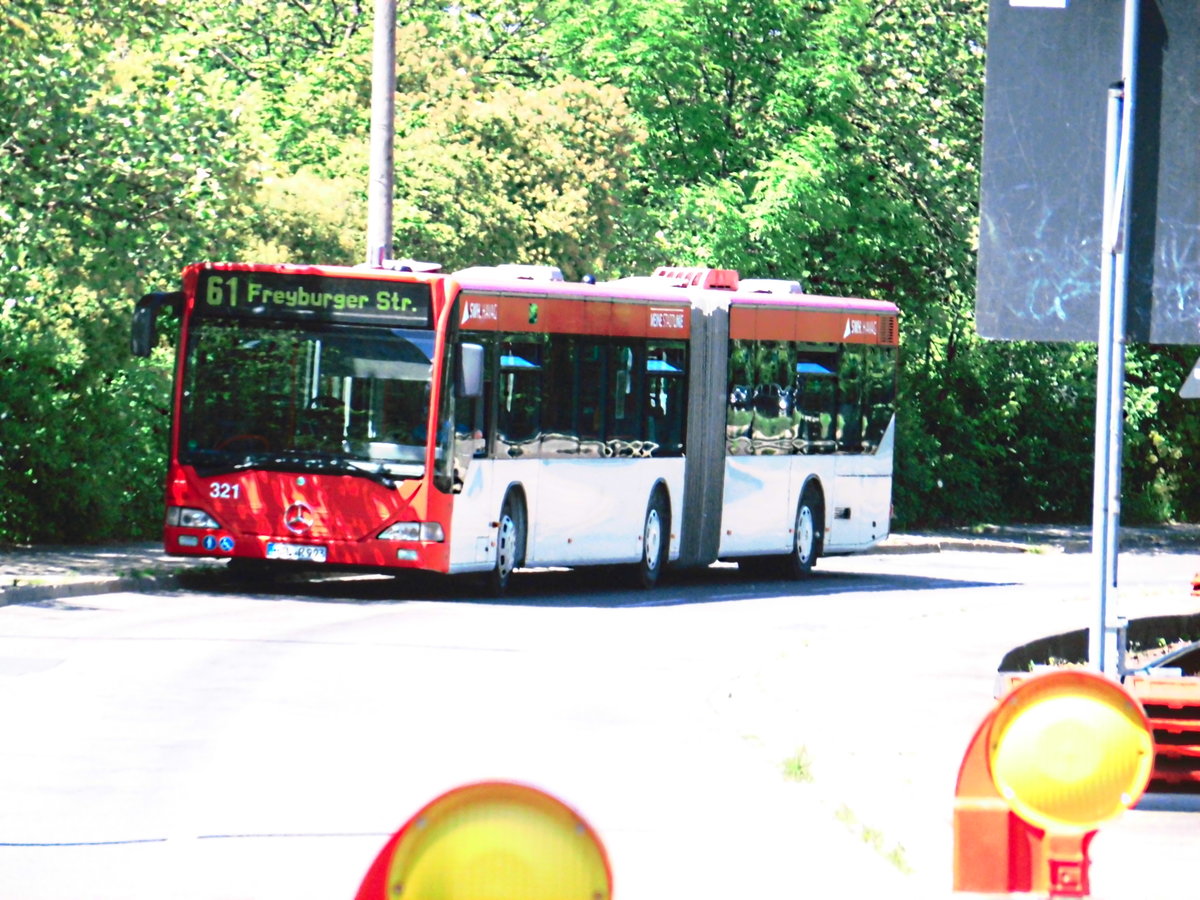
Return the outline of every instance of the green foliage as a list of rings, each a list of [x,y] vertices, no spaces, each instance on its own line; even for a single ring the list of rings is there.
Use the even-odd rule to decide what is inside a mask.
[[[14,541],[78,542],[145,537],[148,524],[160,520],[161,481],[170,419],[163,402],[170,388],[163,367],[106,365],[83,332],[52,322],[46,312],[30,302],[8,307],[0,318],[0,432],[0,493],[7,501],[0,505],[0,537]]]
[[[1122,516],[1124,520],[1135,523],[1170,521],[1200,522],[1200,472],[1193,462],[1196,450],[1200,445],[1200,417],[1196,417],[1196,401],[1179,398],[1178,390],[1189,376],[1198,351],[1191,347],[1157,348],[1132,344],[1127,352],[1126,417]]]
[[[396,148],[395,242],[408,255],[437,259],[450,267],[508,261],[555,264],[574,277],[606,268],[606,252],[613,246],[617,205],[625,180],[621,165],[624,147],[635,139],[620,93],[610,88],[598,88],[571,78],[543,86],[496,89],[450,69],[448,59],[438,88],[439,104],[422,109],[416,126],[409,127]],[[414,108],[424,97],[401,94],[401,100]]]
[[[0,112],[9,126],[0,148],[0,223],[6,238],[0,245],[0,429],[0,540],[83,540],[147,534],[154,526],[167,418],[164,370],[132,364],[128,357],[128,301],[144,283],[174,278],[185,259],[201,255],[234,229],[227,227],[241,182],[238,136],[228,113],[211,109],[215,89],[200,75],[168,59],[140,56],[129,45],[161,24],[164,5],[146,0],[68,16],[41,3],[21,2],[1,22],[6,52],[0,59]]]

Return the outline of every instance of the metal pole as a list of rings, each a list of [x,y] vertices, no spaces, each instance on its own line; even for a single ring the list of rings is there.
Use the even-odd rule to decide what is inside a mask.
[[[1131,181],[1138,30],[1140,0],[1126,0],[1123,42],[1122,83],[1109,91],[1106,145],[1105,184],[1097,384],[1092,552],[1096,568],[1097,612],[1089,632],[1089,663],[1094,669],[1113,677],[1120,676],[1118,642],[1121,630],[1114,604],[1109,604],[1109,591],[1116,591],[1119,542],[1125,364],[1125,315],[1127,300],[1128,188]]]
[[[1097,614],[1089,631],[1089,662],[1096,671],[1107,672],[1111,667],[1107,651],[1108,589],[1116,587],[1116,560],[1113,551],[1113,532],[1119,525],[1119,508],[1114,511],[1111,479],[1114,444],[1119,447],[1120,425],[1116,424],[1117,440],[1114,441],[1114,397],[1112,391],[1114,360],[1114,309],[1117,304],[1116,272],[1118,268],[1119,210],[1121,205],[1117,196],[1120,137],[1123,100],[1122,89],[1119,85],[1109,89],[1106,144],[1103,249],[1100,277],[1100,311],[1097,353],[1094,484],[1093,490],[1092,554],[1095,567],[1095,593],[1098,605]]]
[[[369,184],[366,259],[367,265],[378,266],[391,257],[393,234],[392,204],[393,200],[393,155],[395,100],[395,32],[396,10],[395,0],[376,0],[374,22]]]

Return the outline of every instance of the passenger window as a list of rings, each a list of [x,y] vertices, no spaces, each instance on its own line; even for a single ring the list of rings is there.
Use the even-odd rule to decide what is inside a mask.
[[[643,412],[645,366],[639,350],[628,344],[612,344],[609,349],[609,371],[613,374],[608,384],[607,427],[606,442],[608,455],[619,456],[642,455],[645,435],[645,423]]]
[[[580,440],[580,454],[592,456],[602,456],[604,451],[604,389],[607,379],[606,355],[603,344],[593,339],[580,339],[578,361],[578,432]]]
[[[547,347],[543,387],[544,402],[542,412],[542,455],[552,458],[578,454],[580,442],[576,411],[576,399],[578,388],[577,342],[575,338],[562,336],[552,336]]]
[[[647,398],[647,422],[646,439],[652,446],[652,456],[680,456],[684,451],[684,427],[687,403],[686,376],[686,351],[682,342],[649,345],[646,367],[648,389]]]
[[[537,454],[536,444],[540,436],[540,411],[542,399],[542,347],[540,342],[502,341],[500,348],[500,378],[497,417],[497,456],[528,456]]]
[[[756,365],[755,385],[751,402],[753,409],[751,452],[761,455],[789,454],[793,452],[794,424],[792,419],[793,395],[792,348],[789,342],[759,341],[755,347]]]
[[[795,400],[796,446],[800,453],[832,453],[836,448],[835,423],[836,417],[838,356],[836,344],[795,344],[795,357],[796,385],[794,391]]]
[[[753,420],[752,402],[755,384],[754,350],[755,341],[737,339],[731,342],[726,423],[726,442],[728,455],[741,455],[751,452],[751,427]]]

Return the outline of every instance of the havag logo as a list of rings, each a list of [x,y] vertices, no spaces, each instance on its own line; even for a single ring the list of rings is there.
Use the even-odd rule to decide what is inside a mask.
[[[847,318],[843,338],[861,335],[878,336],[878,319]]]

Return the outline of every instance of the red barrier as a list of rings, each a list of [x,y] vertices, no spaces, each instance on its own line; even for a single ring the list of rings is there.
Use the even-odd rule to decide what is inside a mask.
[[[1150,784],[1152,790],[1174,790],[1200,793],[1200,677],[1158,677],[1151,675],[1135,675],[1126,679],[1125,686],[1144,708],[1154,734],[1155,760]]]

